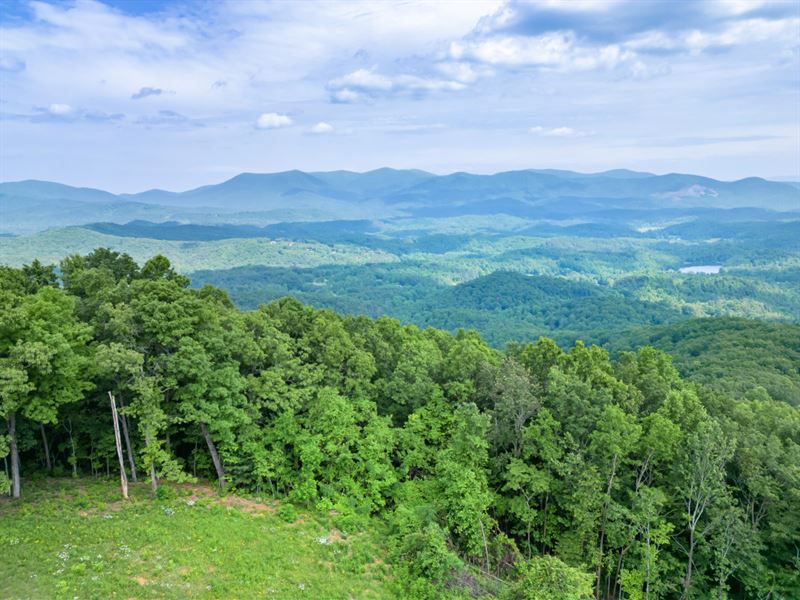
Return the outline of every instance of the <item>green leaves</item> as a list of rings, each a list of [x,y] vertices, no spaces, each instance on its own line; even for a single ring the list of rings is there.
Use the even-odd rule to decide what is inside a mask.
[[[63,404],[78,401],[92,385],[89,378],[90,352],[88,344],[90,337],[90,327],[78,322],[74,312],[74,300],[59,289],[43,286],[33,294],[17,297],[4,296],[3,315],[0,319],[0,376],[2,412],[18,411],[27,417],[40,422],[55,422],[58,408]]]
[[[550,600],[556,598],[560,600],[588,600],[593,597],[592,592],[592,575],[572,567],[555,557],[549,556],[542,556],[527,561],[519,566],[519,578],[504,596],[510,600]]]
[[[488,347],[475,332],[422,331],[392,320],[342,316],[285,299],[245,314],[235,309],[222,291],[212,288],[188,289],[163,256],[154,258],[141,270],[125,255],[98,250],[87,257],[70,257],[61,264],[66,291],[53,286],[46,267],[34,265],[27,271],[0,269],[0,416],[14,421],[26,477],[41,460],[39,434],[50,436],[57,466],[95,472],[112,452],[106,392],[118,394],[140,466],[158,478],[218,477],[236,486],[335,511],[340,522],[356,528],[370,515],[388,517],[401,586],[406,594],[433,598],[462,581],[477,581],[486,573],[506,578],[516,562],[517,576],[507,587],[511,598],[585,598],[593,586],[601,597],[666,598],[683,593],[797,596],[795,547],[800,531],[800,418],[796,410],[754,387],[739,401],[682,380],[666,354],[648,347],[612,361],[603,349],[578,343],[566,353],[549,340],[511,347],[505,355]],[[0,432],[0,457],[7,452],[4,433]],[[59,423],[40,431],[37,423]]]

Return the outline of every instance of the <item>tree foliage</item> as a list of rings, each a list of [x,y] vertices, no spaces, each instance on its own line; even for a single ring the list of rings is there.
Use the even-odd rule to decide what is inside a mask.
[[[16,455],[23,478],[41,469],[52,454],[54,472],[102,474],[116,458],[106,394],[119,398],[133,465],[150,478],[155,489],[162,479],[213,478],[221,485],[257,491],[333,512],[342,528],[359,528],[370,514],[385,520],[401,586],[408,597],[437,598],[451,593],[488,594],[511,598],[790,598],[799,596],[797,552],[800,529],[800,417],[797,408],[775,399],[763,388],[731,397],[724,385],[707,386],[682,379],[668,355],[649,346],[611,359],[604,349],[579,343],[565,351],[547,338],[497,352],[472,331],[421,330],[387,318],[348,317],[283,299],[247,312],[236,310],[223,291],[208,287],[193,290],[162,256],[140,267],[126,255],[102,250],[62,261],[60,280],[43,265],[0,271],[0,401],[0,458]],[[0,490],[7,491],[15,475],[9,470],[0,476]]]

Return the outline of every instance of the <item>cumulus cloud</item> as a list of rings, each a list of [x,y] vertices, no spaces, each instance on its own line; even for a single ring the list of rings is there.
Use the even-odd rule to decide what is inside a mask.
[[[459,81],[403,73],[391,76],[378,73],[375,69],[366,69],[362,68],[338,78],[330,80],[327,85],[332,101],[342,103],[353,102],[367,98],[390,95],[421,95],[432,92],[443,91],[457,91],[465,89],[466,85]]]
[[[387,91],[391,90],[393,86],[392,80],[388,77],[377,73],[370,69],[359,69],[344,76],[331,80],[329,86],[335,89],[357,89]]]
[[[480,76],[490,74],[489,69],[477,69],[474,65],[467,62],[447,61],[443,61],[435,65],[436,70],[452,80],[465,84],[471,84],[476,82]]]
[[[157,96],[162,94],[163,90],[159,88],[147,87],[141,87],[139,91],[131,95],[131,99],[136,100],[145,98],[151,96]]]
[[[553,66],[560,64],[573,49],[574,35],[560,32],[531,38],[523,37],[492,37],[487,39],[462,42],[453,42],[450,47],[450,56],[456,60],[467,59],[488,63],[494,65],[530,65]]]
[[[273,129],[287,127],[293,124],[293,120],[287,115],[276,113],[263,113],[257,118],[255,125],[256,129]]]
[[[326,134],[334,132],[334,127],[330,124],[326,122],[318,122],[309,129],[309,132],[313,134]]]
[[[133,179],[159,172],[163,186],[180,177],[199,185],[214,164],[230,165],[227,172],[252,166],[256,137],[241,135],[244,129],[291,126],[295,111],[314,116],[301,130],[310,134],[318,122],[336,124],[335,133],[362,132],[364,144],[353,144],[334,157],[313,154],[318,145],[309,135],[270,159],[284,168],[320,167],[344,160],[351,169],[394,161],[399,152],[423,168],[460,170],[539,166],[553,160],[574,161],[573,167],[614,166],[615,162],[649,169],[666,157],[670,169],[692,170],[700,157],[720,173],[757,172],[756,162],[789,172],[798,161],[797,144],[784,132],[796,129],[796,75],[800,61],[797,2],[742,0],[653,1],[607,0],[474,1],[459,3],[406,0],[402,2],[204,2],[187,10],[183,3],[163,3],[153,10],[137,11],[125,3],[80,0],[67,2],[30,2],[30,12],[0,24],[0,67],[5,148],[43,147],[88,158],[78,167],[55,158],[47,165],[55,179],[62,173],[99,184],[102,178],[126,177],[130,186],[140,185]],[[151,161],[136,173],[115,168],[113,152],[104,157],[103,170],[94,165],[99,135],[138,150]],[[720,141],[712,151],[698,144],[695,155],[642,142],[663,130],[679,138],[717,137],[731,131],[743,141]],[[582,132],[603,123],[602,145],[586,143],[565,158],[553,154],[549,144],[595,133]],[[10,157],[0,148],[9,176],[24,175],[30,165],[44,170],[41,156]],[[435,132],[437,145],[417,141],[412,133]],[[777,139],[755,140],[766,120]],[[141,129],[158,128],[158,149]],[[72,106],[72,111],[50,111],[50,103]],[[171,132],[193,127],[191,139]],[[389,114],[406,121],[386,124]],[[330,104],[360,104],[358,109]],[[541,127],[526,135],[527,125]],[[37,124],[60,124],[50,129]]]
[[[572,31],[589,45],[621,44],[634,37],[650,32],[657,32],[669,36],[677,32],[698,31],[711,32],[723,30],[731,25],[754,19],[766,19],[775,22],[797,18],[797,8],[790,2],[778,2],[762,0],[709,0],[682,2],[677,10],[672,1],[627,2],[619,0],[601,2],[592,0],[553,0],[535,3],[512,0],[490,16],[483,18],[473,32],[474,36],[508,35],[533,37],[556,31]]]
[[[789,2],[711,0],[681,3],[678,11],[674,3],[663,1],[643,2],[560,0],[537,3],[510,1],[493,14],[483,18],[469,35],[450,43],[448,55],[451,59],[508,68],[525,67],[560,71],[620,70],[625,74],[638,79],[667,74],[671,69],[662,59],[669,54],[695,55],[708,51],[764,43],[797,49],[800,18]]]
[[[534,67],[567,70],[613,69],[624,63],[633,63],[636,57],[634,52],[615,44],[593,47],[582,46],[573,32],[558,31],[536,36],[493,36],[485,38],[452,42],[449,49],[449,56],[456,60],[466,60],[500,67]]]

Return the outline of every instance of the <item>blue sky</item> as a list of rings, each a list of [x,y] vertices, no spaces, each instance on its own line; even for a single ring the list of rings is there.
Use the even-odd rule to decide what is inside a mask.
[[[441,173],[462,170],[486,173],[521,168],[562,168],[591,171],[622,167],[659,172],[693,172],[729,180],[752,175],[800,177],[800,1],[615,1],[553,0],[525,3],[484,0],[465,2],[315,2],[88,0],[50,2],[13,0],[0,3],[0,180],[35,178],[130,192],[156,187],[179,190],[221,180],[243,171],[370,169],[383,166],[421,168]]]

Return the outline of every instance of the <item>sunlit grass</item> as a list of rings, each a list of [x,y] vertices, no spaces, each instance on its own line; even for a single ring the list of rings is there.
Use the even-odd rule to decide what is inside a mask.
[[[340,532],[329,515],[302,511],[276,511],[276,505],[261,498],[221,497],[205,486],[178,487],[170,499],[154,499],[146,485],[132,485],[130,501],[120,501],[118,488],[112,481],[51,479],[25,483],[23,500],[0,499],[0,598],[319,598],[394,598],[388,587],[392,579],[374,532]]]

